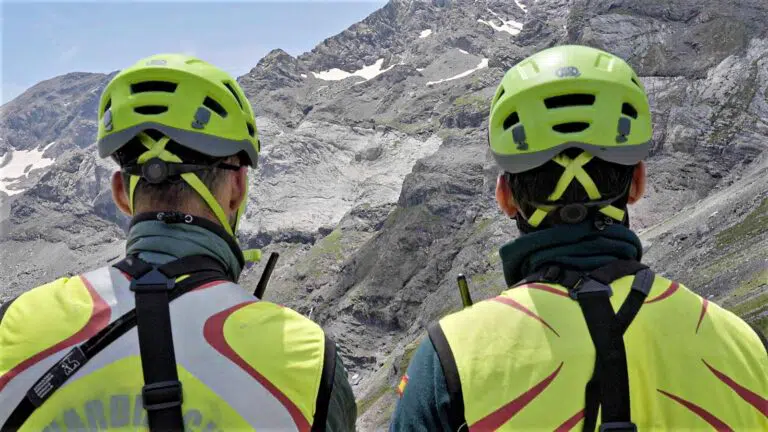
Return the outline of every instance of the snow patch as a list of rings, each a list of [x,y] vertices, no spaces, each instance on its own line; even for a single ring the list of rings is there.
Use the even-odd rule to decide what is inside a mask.
[[[527,7],[524,5],[518,0],[514,0],[517,6],[522,10],[527,13]]]
[[[44,168],[53,164],[56,160],[43,157],[43,154],[46,149],[55,143],[55,141],[50,143],[41,149],[25,150],[13,150],[6,153],[0,160],[0,190],[10,195],[14,195],[23,191],[23,189],[9,189],[10,185],[25,179],[32,170],[37,169]]]
[[[468,52],[462,49],[459,49],[460,52],[464,54],[469,54]]]
[[[482,59],[480,63],[474,68],[449,78],[443,79],[436,81],[431,81],[426,83],[427,86],[431,86],[437,84],[462,78],[470,75],[475,72],[488,67],[489,59]]]
[[[307,78],[307,75],[305,74],[301,74],[299,75],[303,78]]]
[[[318,72],[311,72],[315,78],[328,81],[336,81],[345,79],[354,76],[363,78],[367,81],[393,68],[396,65],[394,64],[387,68],[382,70],[381,67],[383,65],[384,59],[380,57],[374,64],[361,68],[361,69],[351,73],[335,68],[326,71]]]
[[[431,35],[432,34],[432,30],[431,29],[427,29],[422,31],[421,30],[419,38],[425,38]]]
[[[523,24],[512,19],[507,20],[497,13],[489,9],[487,10],[497,19],[501,22],[501,25],[498,25],[492,20],[487,21],[482,19],[478,19],[477,21],[483,24],[485,24],[491,27],[497,31],[503,31],[508,33],[514,36],[520,33],[523,28]]]

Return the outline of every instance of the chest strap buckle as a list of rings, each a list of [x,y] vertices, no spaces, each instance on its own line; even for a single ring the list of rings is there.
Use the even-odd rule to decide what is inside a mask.
[[[175,280],[166,276],[156,268],[137,279],[130,282],[130,290],[136,292],[143,293],[170,291],[174,289],[175,285]]]
[[[613,431],[622,432],[637,432],[637,427],[634,423],[630,422],[610,422],[606,423],[602,423],[599,428],[599,432]]]
[[[604,284],[588,277],[582,277],[577,281],[573,287],[569,288],[569,296],[574,300],[579,300],[580,298],[602,296],[611,297],[613,293],[610,285]]]
[[[180,406],[183,401],[183,395],[181,383],[178,381],[163,381],[143,386],[142,391],[142,399],[143,407],[148,411],[158,410]]]

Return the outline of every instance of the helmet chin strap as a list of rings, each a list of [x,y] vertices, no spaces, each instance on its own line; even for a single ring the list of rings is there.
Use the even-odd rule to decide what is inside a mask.
[[[583,168],[594,156],[585,151],[579,154],[576,158],[572,159],[566,155],[561,153],[552,160],[565,168],[554,190],[547,199],[553,203],[560,199],[574,179],[581,184],[592,202],[581,204],[585,207],[599,207],[599,212],[620,222],[624,221],[627,212],[612,205],[617,198],[600,201],[602,196],[594,182],[589,175]],[[559,208],[568,207],[555,204],[536,204],[536,209],[529,219],[519,213],[532,228],[538,228],[549,213]],[[576,210],[575,206],[567,210]],[[585,218],[587,214],[583,214],[581,220]]]
[[[235,235],[241,218],[245,211],[247,203],[248,190],[246,185],[245,197],[237,211],[234,226],[231,225],[223,209],[211,192],[194,172],[185,172],[179,176],[196,191],[211,210],[227,233],[239,244]],[[164,149],[170,140],[167,136],[156,141],[144,132],[137,136],[142,144],[149,149],[138,157],[138,165],[144,164],[156,157],[164,162],[174,164],[184,164],[178,156]],[[131,173],[129,189],[129,198],[131,213],[134,214],[134,193],[141,176]],[[257,249],[242,250],[246,262],[258,262],[261,257],[261,251]]]

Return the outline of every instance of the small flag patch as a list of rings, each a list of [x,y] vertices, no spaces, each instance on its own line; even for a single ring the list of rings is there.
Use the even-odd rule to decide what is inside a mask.
[[[396,391],[401,399],[403,395],[406,387],[409,380],[409,378],[407,374],[405,374],[401,379],[396,389]]]

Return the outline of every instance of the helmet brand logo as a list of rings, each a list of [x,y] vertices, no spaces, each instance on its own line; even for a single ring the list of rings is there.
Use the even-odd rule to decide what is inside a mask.
[[[166,60],[160,59],[155,59],[153,60],[147,61],[146,64],[148,66],[154,66],[152,65],[159,66],[164,66],[167,64]]]
[[[555,72],[558,77],[561,78],[574,77],[578,77],[581,75],[579,69],[573,66],[568,66],[570,67],[564,67],[560,68]]]
[[[523,125],[518,125],[512,129],[513,139],[517,146],[517,149],[523,151],[528,150],[528,145],[526,139],[526,134]]]

